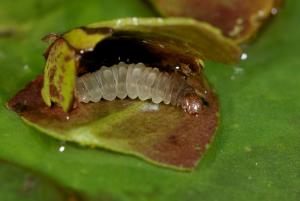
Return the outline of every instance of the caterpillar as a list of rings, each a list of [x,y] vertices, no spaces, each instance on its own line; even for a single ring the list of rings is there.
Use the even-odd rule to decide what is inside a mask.
[[[111,101],[117,98],[122,99],[126,98],[127,96],[132,99],[138,98],[143,101],[150,99],[155,103],[163,103],[181,107],[184,111],[194,115],[198,115],[201,109],[201,102],[199,97],[191,86],[187,84],[185,79],[177,73],[160,72],[158,68],[147,67],[142,63],[132,64],[128,64],[121,62],[110,67],[103,66],[98,70],[94,72],[85,74],[77,78],[76,81],[75,94],[80,102],[88,103],[89,102],[98,102],[102,99]]]

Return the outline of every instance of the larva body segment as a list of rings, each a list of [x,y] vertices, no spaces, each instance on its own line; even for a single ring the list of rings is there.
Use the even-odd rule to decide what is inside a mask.
[[[116,93],[118,98],[122,99],[126,98],[127,94],[126,85],[127,69],[127,65],[125,63],[121,62],[117,67],[117,65],[113,66],[113,71],[115,79],[116,87],[115,85]]]
[[[150,68],[144,68],[143,72],[141,76],[141,78],[138,83],[138,89],[139,99],[143,101],[149,98],[150,97],[149,84],[147,84],[148,82],[149,77],[148,79],[148,77],[152,69]]]
[[[120,63],[111,67],[102,66],[100,69],[92,73],[87,73],[82,76],[77,78],[76,83],[76,95],[79,101],[84,103],[93,102],[99,102],[102,98],[111,101],[118,97],[118,98],[123,99],[128,96],[129,98],[134,99],[138,98],[143,101],[151,98],[153,103],[160,103],[162,102],[176,106],[181,106],[186,111],[193,114],[198,114],[201,107],[200,99],[196,94],[194,89],[186,83],[186,80],[182,77],[175,73],[160,72],[158,68],[146,67],[143,63],[133,64],[127,64],[121,61]]]

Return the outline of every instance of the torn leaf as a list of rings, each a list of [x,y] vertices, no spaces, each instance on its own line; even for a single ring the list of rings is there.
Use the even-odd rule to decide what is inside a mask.
[[[94,147],[100,147],[119,152],[135,155],[156,164],[183,170],[190,170],[195,168],[212,139],[217,127],[219,110],[216,97],[207,82],[202,70],[204,60],[212,60],[225,63],[232,63],[238,60],[240,55],[240,49],[230,40],[223,37],[218,30],[205,23],[201,23],[188,19],[164,19],[158,18],[142,19],[132,18],[106,22],[102,22],[74,29],[58,37],[51,45],[48,50],[46,67],[43,76],[39,76],[18,93],[7,103],[8,107],[19,114],[29,124],[47,134],[59,139]],[[201,113],[197,115],[188,114],[178,107],[161,103],[152,107],[157,109],[147,109],[152,104],[150,100],[146,101],[132,100],[128,98],[123,100],[115,99],[111,101],[103,100],[85,103],[79,101],[76,92],[75,83],[79,76],[97,71],[104,66],[111,66],[120,62],[137,63],[141,62],[150,67],[155,67],[161,72],[182,77],[185,83],[201,103]]]

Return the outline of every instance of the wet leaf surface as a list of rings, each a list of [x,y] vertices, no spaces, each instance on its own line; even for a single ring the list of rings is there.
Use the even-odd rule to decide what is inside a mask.
[[[9,1],[1,1],[0,9],[6,10],[0,13],[1,27],[8,27],[8,24],[17,25],[17,34],[0,39],[0,95],[0,134],[0,158],[11,161],[41,173],[67,187],[82,191],[92,196],[101,194],[112,200],[196,200],[200,198],[207,200],[237,200],[241,201],[256,200],[299,200],[299,189],[300,183],[299,174],[300,164],[299,155],[300,109],[299,96],[299,61],[298,57],[300,37],[299,20],[300,3],[296,1],[287,1],[285,6],[275,19],[266,28],[254,44],[247,48],[243,58],[247,58],[238,65],[227,66],[208,62],[205,69],[208,78],[217,91],[221,106],[221,119],[219,128],[214,141],[194,172],[181,172],[155,166],[133,157],[96,149],[90,149],[70,143],[62,143],[28,126],[14,113],[5,108],[5,102],[27,83],[43,71],[44,60],[40,54],[46,48],[45,44],[37,42],[37,39],[54,30],[58,32],[98,20],[130,16],[149,16],[153,15],[140,1],[128,0],[120,7],[120,1],[112,0],[107,1],[76,2],[46,1],[28,1],[21,7],[15,6]],[[26,8],[33,12],[21,12]]]
[[[271,15],[277,14],[279,6],[280,6],[282,1],[278,0],[263,0],[265,1],[257,0],[229,0],[225,1],[219,0],[194,0],[190,1],[182,0],[150,0],[161,14],[164,16],[170,16],[191,17],[199,20],[208,22],[221,29],[224,35],[232,38],[239,42],[243,42],[252,37]]]

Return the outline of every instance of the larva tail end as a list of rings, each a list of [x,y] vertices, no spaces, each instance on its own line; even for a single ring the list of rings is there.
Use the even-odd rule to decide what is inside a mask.
[[[194,93],[189,93],[185,95],[181,102],[181,106],[184,111],[192,115],[196,115],[195,116],[199,115],[200,112],[202,108],[202,103],[198,95]]]

